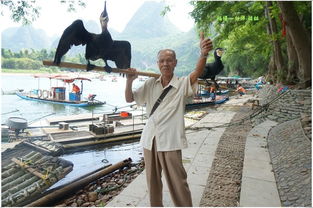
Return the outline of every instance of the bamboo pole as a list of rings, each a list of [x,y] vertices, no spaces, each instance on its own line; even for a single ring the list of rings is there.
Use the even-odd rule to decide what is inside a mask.
[[[50,203],[54,201],[71,193],[74,193],[74,191],[98,179],[99,178],[104,176],[116,170],[128,165],[132,162],[131,157],[120,162],[101,170],[79,180],[73,182],[69,184],[69,185],[55,191],[25,206],[28,207],[38,207],[45,206]]]
[[[62,62],[58,65],[57,65],[52,61],[43,60],[43,65],[48,66],[55,66],[59,67],[68,68],[79,69],[86,70],[87,65],[81,64],[72,63],[66,62]],[[137,74],[141,76],[145,76],[158,78],[160,75],[160,74],[145,72],[138,71],[134,72],[126,70],[127,69],[112,68],[112,72],[114,73],[133,74]],[[104,68],[99,66],[95,66],[92,70],[93,71],[99,71],[104,72]]]
[[[34,175],[39,177],[40,178],[44,180],[47,179],[44,177],[46,176],[42,174],[35,169],[34,169],[30,167],[26,164],[20,161],[14,157],[11,160],[15,163],[19,165],[20,167],[24,168],[28,171]]]

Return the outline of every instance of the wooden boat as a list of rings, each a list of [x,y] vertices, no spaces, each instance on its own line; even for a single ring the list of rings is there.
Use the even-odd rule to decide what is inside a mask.
[[[104,102],[93,99],[97,96],[93,94],[89,95],[87,100],[81,100],[82,91],[79,93],[68,92],[68,97],[66,94],[67,89],[63,86],[64,87],[60,87],[50,87],[50,90],[35,89],[29,92],[24,93],[22,92],[16,92],[16,95],[21,98],[26,100],[35,101],[45,102],[47,103],[67,105],[77,107],[84,107],[102,105],[106,103]],[[72,83],[76,80],[86,81],[91,81],[90,79],[82,77],[72,77],[61,75],[35,75],[34,78],[49,78],[51,84],[51,79],[61,80],[65,83]],[[83,87],[83,82],[81,82],[81,90]]]
[[[191,103],[186,104],[186,110],[189,110],[202,107],[206,107],[212,105],[221,104],[226,102],[226,101],[230,99],[226,96],[216,96],[216,100],[213,100],[209,98],[205,98],[201,97],[197,99],[193,99],[193,102]]]
[[[197,92],[196,96],[191,99],[188,99],[187,102],[186,106],[186,110],[190,110],[196,108],[204,107],[217,104],[221,104],[225,102],[229,99],[228,96],[229,90],[219,90],[216,94],[212,93],[209,92],[209,87],[210,87],[209,83],[205,80],[199,80],[199,83]],[[215,99],[211,99],[214,97],[215,97]]]
[[[33,97],[33,96],[20,93],[16,93],[16,95],[23,99],[28,100],[34,101],[47,102],[45,103],[60,104],[67,105],[77,107],[85,107],[92,106],[101,105],[105,104],[105,102],[97,101],[69,101],[63,100],[47,99]]]
[[[196,96],[209,97],[210,97],[211,93],[209,93],[209,92],[205,90],[201,90],[199,94]],[[217,91],[216,95],[227,95],[229,92],[229,90],[221,90]]]

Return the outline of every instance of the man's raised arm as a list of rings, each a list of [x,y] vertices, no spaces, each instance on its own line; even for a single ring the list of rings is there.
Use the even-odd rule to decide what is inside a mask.
[[[208,52],[212,50],[213,49],[213,45],[211,40],[209,38],[205,39],[204,40],[204,35],[201,31],[200,36],[200,56],[197,63],[195,70],[191,72],[190,77],[191,86],[192,85],[197,81],[198,77],[202,75],[203,73],[207,58],[208,54]]]
[[[126,86],[125,91],[125,98],[126,102],[130,103],[134,101],[132,89],[132,84],[134,80],[139,76],[137,75],[131,74],[127,74]],[[131,71],[136,71],[136,69],[131,68],[127,69]]]

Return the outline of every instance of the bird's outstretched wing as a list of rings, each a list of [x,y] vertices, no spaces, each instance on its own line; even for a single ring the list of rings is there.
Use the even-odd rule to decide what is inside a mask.
[[[84,26],[82,20],[75,20],[72,24],[65,29],[60,39],[55,55],[54,62],[55,64],[59,64],[63,55],[65,55],[71,47],[73,45],[77,46],[78,45],[84,45],[91,40],[92,36],[92,34],[87,31]]]
[[[114,40],[113,43],[112,47],[109,50],[107,54],[104,58],[108,60],[114,61],[117,67],[117,68],[124,69],[130,68],[131,60],[131,44],[127,41],[122,41]]]

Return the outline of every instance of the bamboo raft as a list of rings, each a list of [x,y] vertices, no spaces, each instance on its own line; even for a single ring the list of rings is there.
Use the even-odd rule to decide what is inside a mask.
[[[43,65],[48,66],[53,66],[65,68],[70,68],[75,69],[86,70],[87,66],[88,65],[65,62],[62,62],[58,65],[57,65],[52,61],[43,60]],[[140,76],[156,77],[157,78],[161,75],[159,74],[147,72],[137,71],[136,72],[130,71],[126,69],[112,68],[112,72],[114,73],[127,74],[136,74]],[[91,71],[99,71],[104,72],[104,68],[99,66],[95,66]]]
[[[32,148],[33,148],[44,154],[53,156],[57,156],[62,154],[63,152],[64,154],[64,150],[62,146],[62,145],[56,142],[52,141],[35,140],[33,141],[23,141],[23,143],[24,143]]]
[[[20,158],[12,158],[11,160],[12,162],[6,166],[2,167],[2,179],[1,184],[2,188],[1,199],[1,203],[3,207],[14,207],[23,206],[39,197],[43,191],[54,184],[61,179],[65,177],[68,173],[72,171],[73,167],[72,163],[59,158],[49,156],[45,156],[38,152],[33,151],[28,154]]]
[[[55,203],[60,199],[65,196],[68,195],[75,193],[75,191],[100,178],[116,170],[130,165],[132,161],[130,157],[113,165],[109,165],[89,174],[83,176],[74,181],[48,193],[44,196],[31,203],[26,205],[28,207],[34,207],[49,206],[52,204],[50,203]]]

